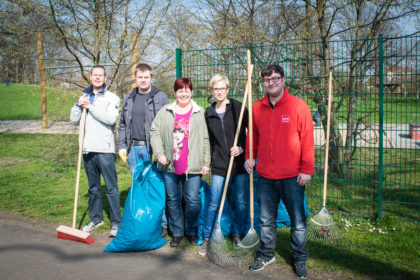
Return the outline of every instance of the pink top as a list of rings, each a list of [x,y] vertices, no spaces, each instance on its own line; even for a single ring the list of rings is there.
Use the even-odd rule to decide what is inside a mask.
[[[191,110],[185,114],[179,114],[175,113],[175,117],[173,133],[174,148],[173,149],[173,164],[175,172],[178,175],[186,173],[188,165],[188,150],[189,124],[190,118],[192,111],[192,107]]]

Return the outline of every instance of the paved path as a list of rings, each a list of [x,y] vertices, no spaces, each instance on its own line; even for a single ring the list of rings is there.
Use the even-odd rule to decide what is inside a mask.
[[[57,225],[27,218],[22,216],[0,211],[0,263],[1,279],[14,280],[29,279],[33,280],[80,279],[166,279],[191,279],[198,280],[215,279],[219,280],[260,279],[268,280],[273,279],[295,279],[292,270],[288,265],[275,263],[258,272],[251,272],[246,268],[220,268],[197,254],[199,247],[179,248],[170,248],[168,244],[158,250],[146,252],[116,253],[104,253],[103,250],[111,240],[104,234],[94,232],[92,235],[96,242],[92,245],[72,241],[57,239],[55,229]],[[310,279],[352,279],[347,275],[340,272],[325,273],[313,271],[309,269]]]
[[[48,128],[45,130],[42,129],[41,120],[27,120],[25,121],[0,121],[0,133],[6,133],[4,132],[15,133],[32,133],[55,134],[78,134],[78,127],[73,126],[70,121],[48,122]]]

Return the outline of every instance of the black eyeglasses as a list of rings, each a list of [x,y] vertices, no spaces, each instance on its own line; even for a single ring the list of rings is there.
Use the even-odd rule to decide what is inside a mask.
[[[268,78],[264,78],[262,79],[263,83],[269,84],[270,82],[277,83],[284,77],[278,76],[274,76],[276,77]]]
[[[220,88],[211,88],[212,91],[217,92],[222,91],[226,91],[227,89],[227,87],[224,87]]]

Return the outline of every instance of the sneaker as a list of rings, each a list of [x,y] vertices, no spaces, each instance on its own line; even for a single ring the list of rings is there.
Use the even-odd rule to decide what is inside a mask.
[[[304,263],[296,263],[298,264],[294,264],[294,272],[297,277],[301,279],[306,279],[308,274],[307,271],[306,264]]]
[[[196,245],[198,241],[198,236],[196,235],[187,235],[187,237],[191,245]]]
[[[206,256],[207,254],[207,250],[208,240],[204,240],[198,252],[198,254],[202,256]]]
[[[183,238],[183,236],[173,236],[172,241],[171,239],[170,245],[171,247],[175,247],[179,246],[179,245],[181,242]]]
[[[162,226],[161,237],[164,238],[168,236],[168,233],[167,228]]]
[[[115,225],[112,225],[109,235],[109,237],[116,237],[119,227],[116,223]]]
[[[271,260],[265,261],[259,258],[250,265],[249,269],[252,271],[259,271],[264,269],[264,267],[275,262],[275,258],[274,256]]]
[[[234,248],[238,248],[241,241],[240,239],[240,235],[238,235],[234,234],[232,238],[232,241]]]
[[[81,229],[83,230],[81,231],[87,232],[88,232],[88,233],[92,231],[96,228],[101,226],[105,223],[103,221],[99,222],[100,223],[95,224],[91,221]]]

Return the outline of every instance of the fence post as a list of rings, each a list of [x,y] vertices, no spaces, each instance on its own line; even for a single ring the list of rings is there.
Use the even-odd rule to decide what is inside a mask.
[[[176,78],[182,77],[182,49],[177,48],[176,51]]]
[[[382,218],[382,209],[383,197],[382,199],[383,191],[383,133],[383,101],[384,89],[383,56],[383,34],[379,34],[378,40],[379,50],[379,145],[378,168],[378,208],[377,217],[378,219]]]

